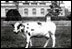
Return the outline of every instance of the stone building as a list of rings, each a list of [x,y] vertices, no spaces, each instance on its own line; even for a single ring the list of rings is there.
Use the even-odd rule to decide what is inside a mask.
[[[49,4],[50,6],[52,1],[18,1],[17,0],[18,4],[16,2],[12,1],[1,1],[1,18],[5,18],[6,17],[6,13],[7,13],[9,9],[14,9],[18,8],[18,10],[22,17],[45,17],[45,15],[49,12],[46,10],[50,9]],[[63,1],[56,1],[59,2],[61,7],[62,7],[62,11],[59,16],[65,16],[65,8],[63,4]],[[18,6],[17,7],[17,5],[18,5]]]

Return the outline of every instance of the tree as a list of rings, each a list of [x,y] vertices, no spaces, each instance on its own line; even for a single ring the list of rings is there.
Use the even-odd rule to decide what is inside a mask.
[[[18,21],[22,20],[21,16],[17,9],[10,9],[6,14],[6,19],[4,20],[9,21]]]
[[[51,17],[57,16],[61,13],[59,12],[62,11],[60,6],[58,5],[57,1],[52,1],[52,4],[50,6],[49,13],[45,16],[50,15],[51,15]]]
[[[52,1],[52,4],[50,5],[50,9],[47,10],[50,11],[46,14],[45,19],[48,17],[51,17],[51,20],[55,20],[59,17],[58,16],[60,13],[62,11],[59,3],[56,2],[58,1]]]

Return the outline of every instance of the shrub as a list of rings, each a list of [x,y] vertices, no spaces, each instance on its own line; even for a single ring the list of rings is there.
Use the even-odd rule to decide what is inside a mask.
[[[9,21],[18,21],[22,20],[21,16],[17,9],[10,9],[6,14],[6,19],[4,20]]]

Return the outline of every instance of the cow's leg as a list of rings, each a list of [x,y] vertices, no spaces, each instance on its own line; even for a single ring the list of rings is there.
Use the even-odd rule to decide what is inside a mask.
[[[27,40],[26,41],[27,43],[25,48],[28,48],[30,40],[30,37],[27,33]]]
[[[32,40],[30,38],[30,46],[32,46]]]
[[[44,47],[45,49],[47,45],[48,44],[50,39],[48,39],[45,44]]]
[[[50,39],[50,35],[48,34],[47,33],[45,37],[47,38],[46,44],[45,42],[44,48],[46,48],[47,44],[48,44]]]
[[[55,35],[53,35],[55,34],[51,35],[53,44],[52,47],[55,47]]]

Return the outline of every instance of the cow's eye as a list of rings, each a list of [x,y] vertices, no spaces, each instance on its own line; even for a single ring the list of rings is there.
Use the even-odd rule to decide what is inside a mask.
[[[34,29],[31,29],[31,31],[34,31]]]

